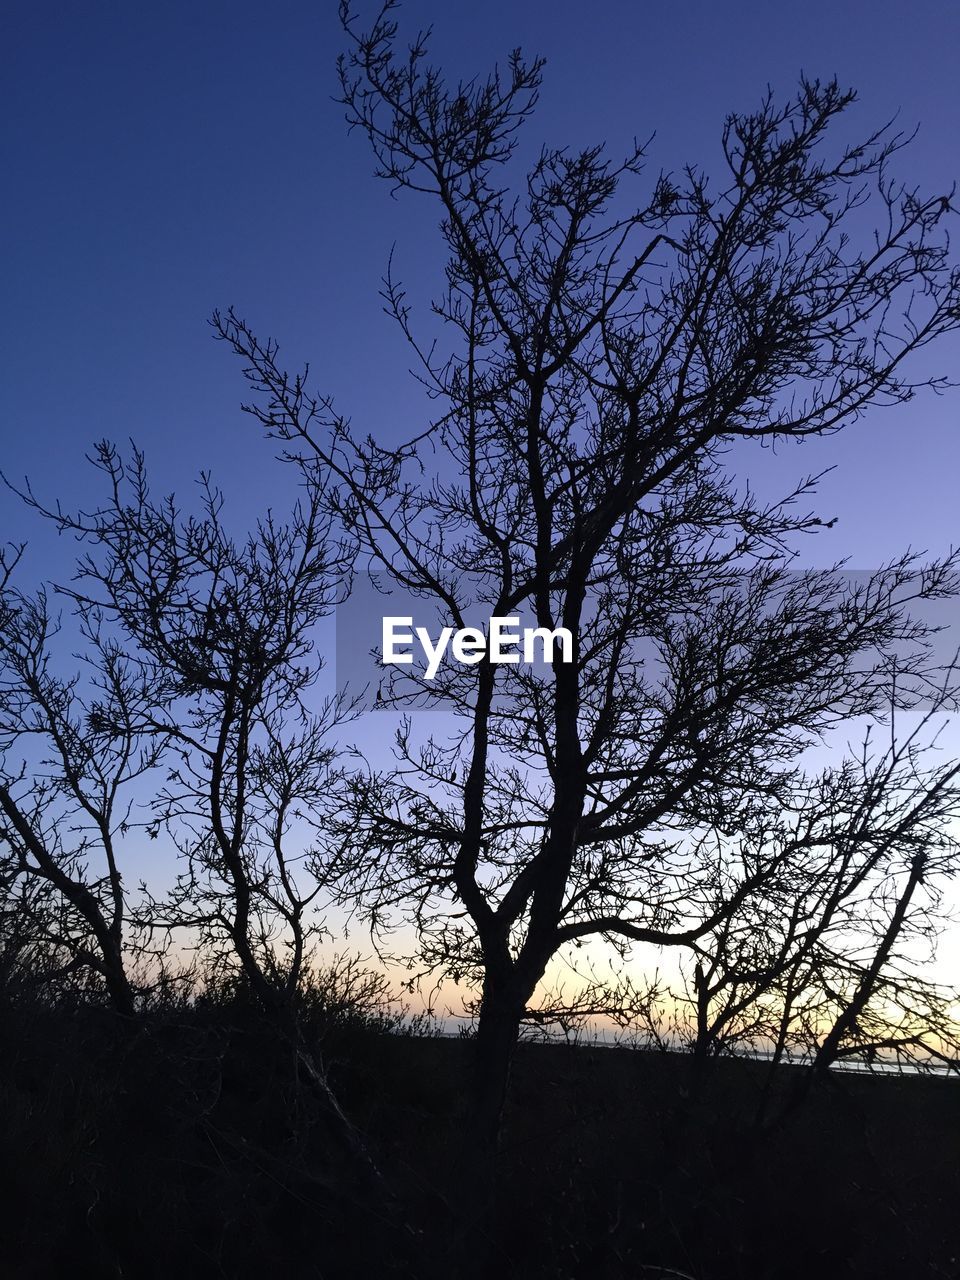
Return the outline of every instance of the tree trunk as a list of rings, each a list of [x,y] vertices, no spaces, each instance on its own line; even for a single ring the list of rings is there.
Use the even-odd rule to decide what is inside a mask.
[[[103,974],[112,1005],[118,1014],[125,1019],[132,1019],[136,1016],[135,1001],[127,975],[119,946],[106,946],[104,950]]]
[[[513,1057],[519,1034],[521,1009],[507,991],[486,984],[478,1021],[474,1073],[472,1128],[477,1154],[492,1160],[496,1153]]]
[[[471,1087],[467,1094],[462,1119],[461,1143],[452,1198],[458,1223],[449,1240],[448,1271],[466,1280],[476,1280],[505,1271],[506,1263],[498,1253],[496,1186],[498,1145],[514,1050],[518,1040],[522,1003],[518,1003],[508,985],[493,983],[489,977],[485,981],[474,1046]]]

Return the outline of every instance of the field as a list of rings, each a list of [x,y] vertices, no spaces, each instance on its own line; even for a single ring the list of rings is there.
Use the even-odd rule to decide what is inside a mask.
[[[332,1277],[489,1275],[597,1278],[690,1276],[694,1280],[763,1280],[944,1277],[959,1275],[960,1089],[953,1080],[843,1074],[795,1108],[800,1069],[782,1067],[767,1094],[766,1118],[756,1123],[768,1071],[758,1062],[720,1060],[698,1080],[691,1058],[621,1049],[523,1043],[517,1053],[491,1209],[482,1215],[467,1190],[469,1158],[460,1118],[472,1060],[470,1041],[388,1033],[377,1019],[318,1020],[314,1026],[342,1100],[368,1140],[384,1182],[374,1191],[338,1151],[314,1101],[294,1078],[290,1060],[247,1007],[210,1002],[151,1015],[131,1033],[102,1010],[13,1006],[2,1010],[0,1100],[3,1109],[0,1271],[4,1277]]]

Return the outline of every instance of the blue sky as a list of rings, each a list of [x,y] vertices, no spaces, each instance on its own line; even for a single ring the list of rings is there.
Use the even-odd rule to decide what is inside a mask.
[[[243,388],[231,357],[209,339],[205,320],[214,307],[235,304],[262,334],[276,335],[293,365],[310,358],[317,381],[364,430],[401,435],[418,424],[424,406],[407,374],[408,355],[376,296],[390,247],[413,297],[427,298],[439,275],[435,212],[428,201],[396,200],[374,179],[364,140],[346,134],[333,63],[341,42],[334,4],[162,4],[12,2],[4,8],[2,133],[4,284],[0,315],[0,426],[5,470],[36,477],[45,491],[68,499],[85,491],[82,455],[96,437],[135,438],[147,452],[160,486],[186,488],[199,467],[212,467],[240,512],[283,500],[292,483],[237,411]],[[855,133],[894,116],[921,134],[901,162],[905,177],[941,189],[959,169],[960,97],[954,87],[960,11],[944,2],[724,3],[598,3],[590,9],[572,0],[448,5],[413,0],[399,11],[408,29],[435,23],[435,57],[454,74],[479,73],[517,44],[549,59],[540,110],[527,131],[527,145],[608,141],[615,152],[656,131],[649,171],[693,161],[712,167],[724,113],[753,107],[767,86],[788,94],[800,74],[840,77],[861,92],[848,126]],[[841,521],[809,554],[826,562],[843,553],[865,568],[909,543],[937,551],[956,538],[957,396],[876,414],[842,438],[804,448],[802,460],[755,457],[756,474],[840,464],[824,490],[824,510]],[[30,535],[45,568],[48,542],[3,494],[0,509],[4,534]],[[937,363],[957,368],[957,344],[937,351]]]
[[[425,406],[407,372],[409,355],[376,296],[391,247],[413,300],[426,300],[441,278],[435,210],[427,201],[395,200],[374,176],[364,140],[345,131],[333,61],[342,44],[334,3],[129,3],[7,0],[0,39],[3,286],[0,302],[0,465],[15,479],[29,473],[41,494],[79,504],[92,494],[82,458],[96,438],[135,439],[146,451],[158,488],[187,491],[199,468],[211,467],[241,525],[269,504],[284,506],[295,484],[238,409],[244,391],[236,361],[210,339],[206,321],[213,307],[235,305],[261,335],[278,337],[291,366],[310,359],[317,387],[333,394],[360,430],[400,438],[420,427]],[[755,105],[768,86],[786,96],[800,76],[838,76],[861,94],[846,123],[852,137],[893,117],[920,134],[899,165],[906,179],[941,192],[959,171],[960,101],[955,85],[960,8],[934,0],[835,0],[654,3],[495,0],[453,5],[411,0],[398,13],[405,30],[435,24],[434,56],[454,77],[482,73],[516,45],[547,57],[545,86],[524,145],[609,143],[615,153],[652,134],[650,174],[689,162],[715,168],[723,116]],[[840,521],[809,548],[810,564],[848,556],[854,568],[870,568],[909,545],[938,553],[960,537],[956,500],[960,392],[873,414],[840,437],[779,456],[755,455],[749,465],[760,486],[836,463],[823,488],[822,512]],[[0,492],[0,540],[30,539],[25,578],[66,574],[72,550],[29,519],[9,495]],[[958,371],[960,349],[955,341],[936,350],[929,371]]]

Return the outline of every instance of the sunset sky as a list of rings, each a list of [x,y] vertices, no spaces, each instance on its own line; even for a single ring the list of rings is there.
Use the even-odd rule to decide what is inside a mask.
[[[3,172],[0,424],[3,469],[15,482],[28,475],[42,496],[80,505],[94,493],[83,459],[95,439],[134,440],[145,450],[158,489],[188,492],[198,469],[211,468],[239,528],[270,504],[282,509],[293,497],[295,480],[238,410],[245,391],[236,360],[208,335],[211,310],[234,305],[261,335],[278,338],[288,368],[310,360],[315,387],[331,394],[360,431],[398,440],[420,428],[427,406],[408,372],[409,353],[377,296],[389,252],[414,304],[426,302],[443,281],[435,209],[428,200],[398,199],[375,177],[365,141],[345,128],[334,66],[342,41],[334,3],[171,2],[160,5],[9,0],[2,20]],[[841,137],[861,135],[890,119],[918,136],[896,165],[904,179],[929,191],[948,192],[958,171],[960,8],[937,1],[835,0],[654,3],[495,0],[453,5],[411,0],[397,12],[402,31],[434,24],[433,57],[454,78],[482,74],[516,46],[548,58],[540,107],[525,131],[524,155],[548,144],[586,145],[605,140],[616,155],[650,134],[649,175],[692,162],[716,173],[723,116],[755,107],[768,86],[785,98],[800,77],[838,78],[857,89],[861,100],[840,125]],[[871,414],[840,437],[777,454],[753,452],[747,467],[761,490],[836,463],[821,489],[820,513],[839,521],[805,548],[811,566],[847,557],[852,568],[869,569],[910,546],[936,555],[960,539],[956,492],[960,472],[959,391]],[[68,574],[73,549],[33,521],[6,491],[0,493],[0,540],[30,540],[21,585]],[[917,371],[960,374],[960,345],[955,340],[927,353]]]

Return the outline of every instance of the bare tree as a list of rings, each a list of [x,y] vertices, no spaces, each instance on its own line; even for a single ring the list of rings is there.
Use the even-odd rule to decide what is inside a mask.
[[[950,917],[943,908],[942,885],[956,873],[960,854],[953,828],[960,798],[957,762],[937,760],[932,739],[935,718],[956,708],[951,674],[906,735],[880,751],[868,732],[859,755],[823,772],[792,803],[737,834],[738,853],[717,856],[717,871],[775,853],[776,872],[690,948],[685,993],[669,993],[688,1009],[687,1036],[698,1058],[744,1048],[771,1052],[774,1066],[786,1055],[813,1063],[813,1079],[841,1056],[921,1067],[957,1061],[957,1036],[947,1012],[957,996],[928,977],[935,946]],[[715,888],[715,903],[723,903],[730,888],[721,882]]]
[[[6,843],[0,857],[0,997],[11,1002],[24,997],[39,1001],[60,999],[66,989],[72,992],[103,984],[98,974],[87,970],[59,941],[63,930],[59,927],[62,911],[55,890],[50,882],[25,870],[16,851]]]
[[[330,732],[351,710],[343,698],[311,698],[322,665],[316,630],[342,592],[348,562],[322,511],[322,490],[311,484],[284,525],[270,513],[239,543],[225,528],[222,495],[202,475],[200,514],[184,512],[173,497],[152,499],[143,455],[135,450],[127,461],[107,442],[96,447],[93,462],[105,478],[106,500],[90,513],[47,507],[28,489],[23,496],[31,506],[88,547],[70,584],[57,588],[85,619],[112,633],[111,647],[135,673],[144,697],[129,720],[135,739],[162,744],[164,775],[150,794],[145,833],[154,839],[164,832],[180,855],[183,868],[169,894],[156,894],[145,883],[139,924],[162,952],[175,935],[196,949],[209,979],[241,979],[294,1053],[295,1061],[353,1152],[366,1158],[361,1141],[330,1088],[322,1059],[302,1037],[299,999],[322,922],[316,909],[324,888],[323,867],[330,858],[320,815],[335,778],[338,754]],[[112,742],[126,730],[112,706],[97,709],[97,728]]]
[[[807,82],[782,106],[768,94],[755,113],[731,115],[723,129],[724,174],[713,184],[694,167],[655,179],[637,208],[627,189],[642,177],[642,148],[615,165],[601,151],[546,150],[514,189],[509,168],[519,129],[535,106],[542,64],[512,53],[505,73],[451,86],[427,62],[423,35],[399,57],[389,2],[366,33],[341,9],[350,47],[340,66],[348,122],[369,139],[381,177],[437,202],[448,256],[445,290],[433,310],[454,337],[448,355],[417,339],[403,286],[388,273],[383,296],[418,358],[421,378],[441,407],[432,422],[400,449],[357,437],[332,403],[280,367],[275,342],[264,343],[232,312],[213,321],[243,359],[256,398],[250,409],[305,475],[330,476],[329,506],[358,537],[369,564],[397,587],[433,601],[456,628],[472,616],[530,616],[548,635],[563,627],[574,637],[570,663],[556,640],[549,668],[450,663],[430,682],[409,671],[387,688],[388,704],[445,706],[461,718],[455,741],[418,739],[412,722],[399,733],[397,771],[355,779],[356,877],[343,889],[363,898],[377,921],[394,908],[415,920],[426,966],[479,987],[477,1116],[485,1141],[496,1135],[517,1031],[552,957],[589,939],[689,948],[710,938],[797,855],[791,843],[743,856],[733,834],[748,830],[758,811],[791,806],[808,785],[802,752],[854,716],[885,716],[894,657],[917,677],[929,661],[925,626],[910,617],[910,605],[957,591],[957,557],[926,566],[907,556],[854,586],[832,572],[791,572],[798,539],[826,524],[810,507],[815,477],[773,503],[760,502],[730,468],[731,447],[822,436],[851,424],[868,406],[907,402],[915,393],[908,357],[960,324],[960,280],[948,257],[949,193],[927,196],[893,181],[889,166],[906,141],[888,130],[837,146],[835,125],[855,96],[835,83]],[[848,234],[871,212],[874,236]]]
[[[120,847],[131,826],[137,783],[153,770],[164,747],[162,737],[143,734],[140,723],[154,696],[142,670],[102,628],[102,615],[93,609],[80,620],[88,677],[61,675],[63,659],[51,645],[59,629],[43,590],[31,597],[12,587],[10,576],[22,549],[6,557],[0,600],[0,840],[7,890],[19,898],[11,922],[48,980],[79,972],[102,982],[116,1011],[130,1017],[136,1001],[125,954],[129,911]]]

